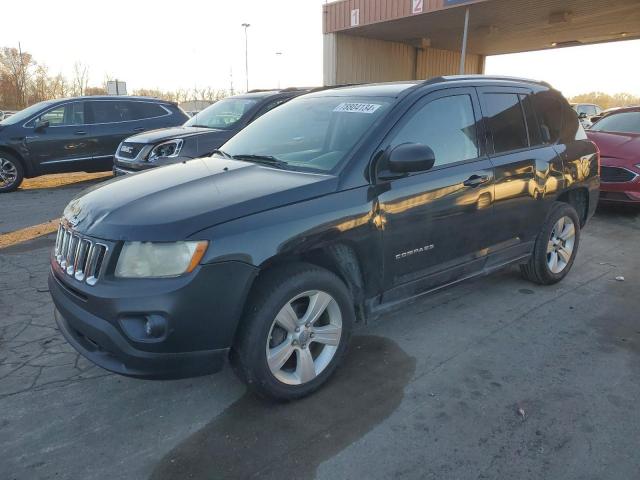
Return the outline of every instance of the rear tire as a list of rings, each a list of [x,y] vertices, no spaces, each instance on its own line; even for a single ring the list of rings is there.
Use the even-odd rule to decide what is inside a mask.
[[[0,193],[10,192],[16,190],[21,184],[24,178],[24,168],[21,162],[13,155],[6,152],[0,151]]]
[[[264,397],[287,401],[301,398],[313,392],[328,380],[341,362],[346,351],[355,317],[353,303],[348,289],[341,279],[327,270],[313,265],[300,263],[280,267],[261,276],[251,296],[231,354],[231,361],[237,374],[253,391]]]
[[[576,210],[568,203],[556,202],[553,206],[542,229],[536,239],[533,253],[528,263],[520,266],[522,275],[530,281],[543,285],[552,285],[562,280],[569,272],[574,262],[578,250],[580,238],[580,222]]]

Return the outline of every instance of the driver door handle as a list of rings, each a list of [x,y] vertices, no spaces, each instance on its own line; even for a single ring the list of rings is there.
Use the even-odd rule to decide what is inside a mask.
[[[488,182],[489,180],[489,176],[487,175],[473,175],[463,182],[463,185],[469,187],[474,188]]]
[[[134,131],[136,132],[140,132],[145,131],[145,127],[137,127],[139,128],[135,128]]]
[[[79,130],[75,132],[74,131],[75,135],[86,135],[86,131],[82,130]]]

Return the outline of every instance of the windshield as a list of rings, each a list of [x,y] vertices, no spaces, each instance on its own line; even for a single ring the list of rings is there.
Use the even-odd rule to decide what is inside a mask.
[[[388,108],[389,98],[299,97],[269,112],[248,126],[220,148],[226,153],[232,156],[244,157],[248,155],[268,157],[290,166],[326,172],[330,171],[337,166],[363,135]]]
[[[197,114],[186,122],[184,126],[198,126],[202,127],[224,129],[229,128],[240,120],[247,111],[259,101],[257,99],[237,98],[229,98],[218,101]]]
[[[11,116],[1,121],[0,122],[1,125],[10,125],[15,124],[26,121],[28,119],[33,115],[34,115],[47,106],[54,103],[50,101],[44,101],[35,104],[22,110],[17,112]]]
[[[640,111],[627,112],[613,113],[606,116],[592,126],[591,130],[618,133],[640,133]]]

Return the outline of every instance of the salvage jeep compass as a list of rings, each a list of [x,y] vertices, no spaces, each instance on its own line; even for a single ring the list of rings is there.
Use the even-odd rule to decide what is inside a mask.
[[[311,393],[330,377],[344,356],[354,323],[438,288],[518,263],[525,277],[540,284],[553,284],[567,275],[576,257],[582,228],[596,209],[599,183],[599,155],[567,101],[547,84],[518,79],[465,76],[414,82],[344,87],[303,95],[262,116],[208,157],[110,182],[76,197],[65,210],[51,259],[50,289],[60,330],[77,350],[101,367],[125,375],[144,378],[177,378],[219,371],[228,355],[238,374],[258,393],[278,399],[295,399]]]

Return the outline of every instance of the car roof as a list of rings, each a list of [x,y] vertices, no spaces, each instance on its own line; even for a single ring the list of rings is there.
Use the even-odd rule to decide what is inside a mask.
[[[83,96],[69,97],[49,100],[52,103],[73,101],[88,100],[98,100],[102,101],[105,100],[112,101],[123,100],[146,101],[169,104],[176,104],[176,102],[165,100],[155,97],[144,96],[122,95],[97,95],[93,96]]]
[[[498,84],[503,85],[534,85],[550,89],[552,87],[548,83],[541,81],[517,77],[478,75],[454,75],[450,76],[442,76],[423,81],[419,80],[364,84],[348,85],[344,86],[326,87],[317,91],[313,91],[305,96],[360,96],[399,97],[402,93],[410,89],[426,86],[445,84],[453,84],[494,85]]]

